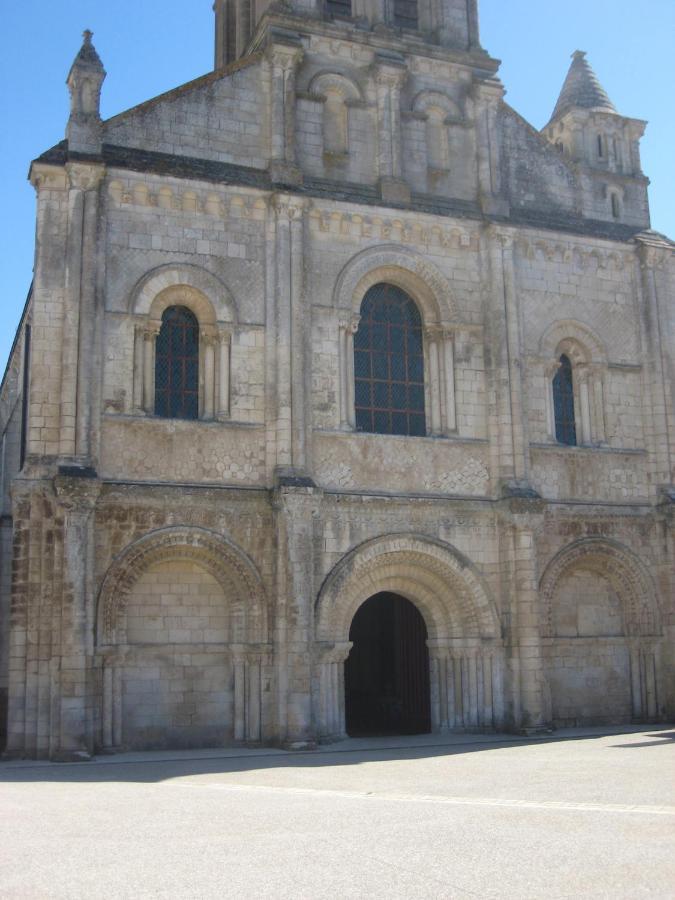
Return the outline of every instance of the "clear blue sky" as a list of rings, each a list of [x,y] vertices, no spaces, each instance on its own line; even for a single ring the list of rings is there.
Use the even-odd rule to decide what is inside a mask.
[[[0,378],[31,278],[34,237],[34,192],[25,179],[30,160],[63,138],[68,111],[68,96],[64,81],[85,27],[95,31],[94,42],[109,73],[103,88],[102,111],[105,118],[205,73],[212,67],[213,47],[212,0],[62,0],[58,4],[39,0],[24,0],[20,3],[2,2],[0,25],[5,36],[0,63],[1,106],[0,157],[3,175],[2,255],[0,317]],[[643,147],[643,169],[652,180],[651,201],[653,227],[675,237],[675,127],[673,53],[675,30],[675,0],[567,0],[563,3],[536,0],[480,0],[482,45],[503,62],[501,73],[509,102],[538,129],[548,120],[575,49],[583,49],[620,113],[650,121]]]

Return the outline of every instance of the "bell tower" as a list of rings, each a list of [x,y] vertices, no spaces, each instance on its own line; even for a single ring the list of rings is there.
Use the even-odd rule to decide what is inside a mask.
[[[271,0],[214,0],[216,38],[215,43],[215,67],[219,68],[247,54],[261,20],[267,13],[295,19],[294,28],[301,30],[297,22],[298,18],[305,19],[305,29],[311,29],[313,21],[333,22],[344,31],[344,26],[351,23],[361,31],[375,31],[381,36],[390,34],[393,39],[420,38],[431,44],[465,52],[480,51],[478,0],[287,0],[283,3]]]

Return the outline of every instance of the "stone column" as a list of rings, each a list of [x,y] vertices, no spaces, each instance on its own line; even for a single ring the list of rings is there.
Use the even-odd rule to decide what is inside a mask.
[[[630,652],[630,662],[632,705],[632,716],[635,721],[656,721],[659,714],[659,708],[657,688],[657,664],[655,648],[651,642],[636,638],[631,641]]]
[[[132,411],[135,413],[140,413],[144,411],[144,345],[145,324],[136,324],[134,328],[134,351],[133,374],[133,388]]]
[[[315,699],[315,712],[314,717],[319,739],[324,741],[339,740],[346,737],[344,684],[344,665],[352,647],[352,642],[319,645],[317,666],[318,676],[318,695]]]
[[[501,142],[497,136],[497,120],[499,109],[504,93],[502,85],[497,82],[482,82],[475,83],[473,90],[474,109],[476,126],[476,137],[479,191],[479,198],[483,211],[488,214],[507,215],[509,210],[508,203],[503,195],[501,180],[501,163],[500,152]]]
[[[501,586],[504,597],[504,607],[508,614],[507,652],[510,656],[511,694],[513,713],[513,728],[528,732],[546,728],[546,707],[545,676],[542,651],[535,535],[543,528],[544,502],[537,498],[511,497],[500,502],[498,516],[500,539]]]
[[[551,363],[543,365],[543,382],[545,402],[546,430],[548,439],[552,442],[556,442],[555,414],[553,392],[553,380],[560,364],[556,361]]]
[[[377,169],[379,177],[382,200],[405,203],[410,201],[410,189],[403,179],[402,159],[401,110],[401,89],[409,75],[404,60],[385,59],[378,57],[373,67],[376,88],[377,106]]]
[[[604,404],[604,394],[603,373],[600,367],[592,367],[591,374],[590,385],[591,421],[592,439],[594,443],[601,445],[606,443],[606,426]]]
[[[153,320],[145,326],[143,334],[143,409],[147,415],[153,415],[155,411],[155,349],[157,337],[161,328],[161,323]]]
[[[64,518],[63,581],[61,600],[61,640],[56,709],[58,716],[56,727],[52,721],[52,737],[58,742],[52,749],[52,759],[85,759],[94,750],[93,709],[94,702],[91,670],[94,650],[94,512],[101,486],[96,478],[59,474],[54,481],[56,496]]]
[[[467,0],[467,12],[469,40],[469,50],[481,50],[480,40],[479,23],[478,0]]]
[[[439,347],[442,343],[442,334],[438,326],[430,326],[425,331],[428,360],[429,384],[429,431],[432,436],[438,436],[442,434],[443,430],[442,403],[442,383],[440,361],[440,355],[442,351]]]
[[[262,737],[262,699],[261,695],[262,683],[261,677],[263,657],[261,650],[242,644],[232,646],[232,661],[234,676],[234,741],[259,744]]]
[[[307,417],[308,380],[310,376],[310,359],[309,336],[311,332],[311,317],[309,307],[305,301],[303,268],[304,214],[307,207],[306,201],[285,195],[276,195],[273,202],[276,218],[276,250],[275,269],[276,293],[276,362],[277,468],[303,472],[307,463],[307,451],[309,423]]]
[[[230,383],[231,333],[226,330],[220,330],[217,341],[216,352],[217,373],[216,378],[217,400],[217,418],[222,419],[230,418]]]
[[[442,383],[442,410],[444,417],[444,431],[449,434],[457,431],[455,385],[454,356],[454,334],[452,330],[443,330],[442,335],[441,353]]]
[[[200,356],[203,361],[203,369],[202,373],[203,383],[201,402],[201,416],[209,421],[215,417],[216,390],[216,351],[217,333],[213,327],[202,327],[200,334]]]
[[[296,128],[295,108],[296,104],[296,73],[303,56],[302,48],[297,43],[275,43],[270,45],[267,51],[267,59],[270,75],[270,174],[273,182],[284,185],[299,185],[302,181],[302,174],[296,164],[295,140]]]
[[[340,320],[338,327],[338,341],[340,388],[339,393],[340,427],[343,430],[352,430],[356,427],[355,406],[354,336],[358,330],[360,320],[360,316]]]
[[[69,185],[67,254],[61,365],[61,409],[60,456],[87,460],[90,452],[90,431],[92,410],[91,381],[94,376],[92,355],[95,326],[95,309],[97,234],[99,187],[104,174],[104,167],[99,164],[68,163],[66,167]]]
[[[281,479],[274,498],[275,522],[278,538],[277,573],[277,625],[275,639],[278,671],[280,740],[290,743],[306,742],[315,738],[311,712],[311,646],[314,630],[314,601],[316,594],[314,579],[314,551],[315,543],[314,526],[321,500],[321,493],[307,480],[304,486],[299,478]]]
[[[648,401],[646,437],[650,451],[650,465],[655,486],[663,491],[672,487],[675,464],[675,397],[669,376],[673,369],[673,349],[668,340],[670,332],[667,316],[660,306],[666,306],[672,296],[672,278],[666,265],[672,251],[660,248],[641,245],[639,249],[639,275],[637,286],[641,321],[644,380]],[[666,283],[666,291],[659,290],[661,280]]]
[[[579,433],[577,434],[578,444],[592,444],[592,439],[590,393],[589,389],[590,371],[587,366],[582,365],[574,369],[573,376],[577,382],[577,390],[578,404],[575,404],[576,419]]]
[[[521,314],[515,274],[513,234],[503,229],[491,227],[489,233],[491,260],[491,288],[490,317],[491,347],[494,370],[491,374],[495,392],[499,439],[499,474],[502,485],[520,491],[528,489],[529,469],[529,444],[527,436],[526,407],[524,401],[525,386],[522,374],[523,343],[521,329]]]

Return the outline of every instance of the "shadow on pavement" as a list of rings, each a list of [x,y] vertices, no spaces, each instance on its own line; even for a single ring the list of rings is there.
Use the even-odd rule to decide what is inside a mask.
[[[644,736],[648,738],[655,738],[656,740],[643,741],[638,743],[611,745],[615,748],[624,749],[642,749],[646,747],[661,746],[666,745],[670,742],[675,741],[675,730],[659,732],[654,734],[645,734]]]
[[[7,761],[0,763],[0,783],[68,782],[87,783],[153,783],[193,775],[228,774],[286,768],[292,769],[351,766],[372,762],[399,761],[450,756],[551,744],[565,741],[594,740],[615,736],[657,738],[653,740],[610,746],[625,749],[642,749],[646,747],[667,745],[675,739],[675,730],[664,730],[650,733],[634,730],[570,729],[534,737],[524,737],[501,735],[454,735],[445,739],[437,734],[415,740],[400,738],[389,740],[350,739],[330,746],[322,746],[315,750],[293,751],[271,748],[230,747],[221,749],[186,751],[146,751],[96,757],[89,761],[69,763],[54,763],[47,761]]]

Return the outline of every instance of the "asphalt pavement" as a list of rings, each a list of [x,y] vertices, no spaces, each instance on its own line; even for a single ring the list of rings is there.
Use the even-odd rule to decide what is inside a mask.
[[[270,749],[126,754],[67,765],[27,762],[0,762],[0,898],[306,898],[641,898],[675,898],[675,727],[656,727],[632,732],[568,731],[530,740],[494,735],[357,740],[299,753]]]

